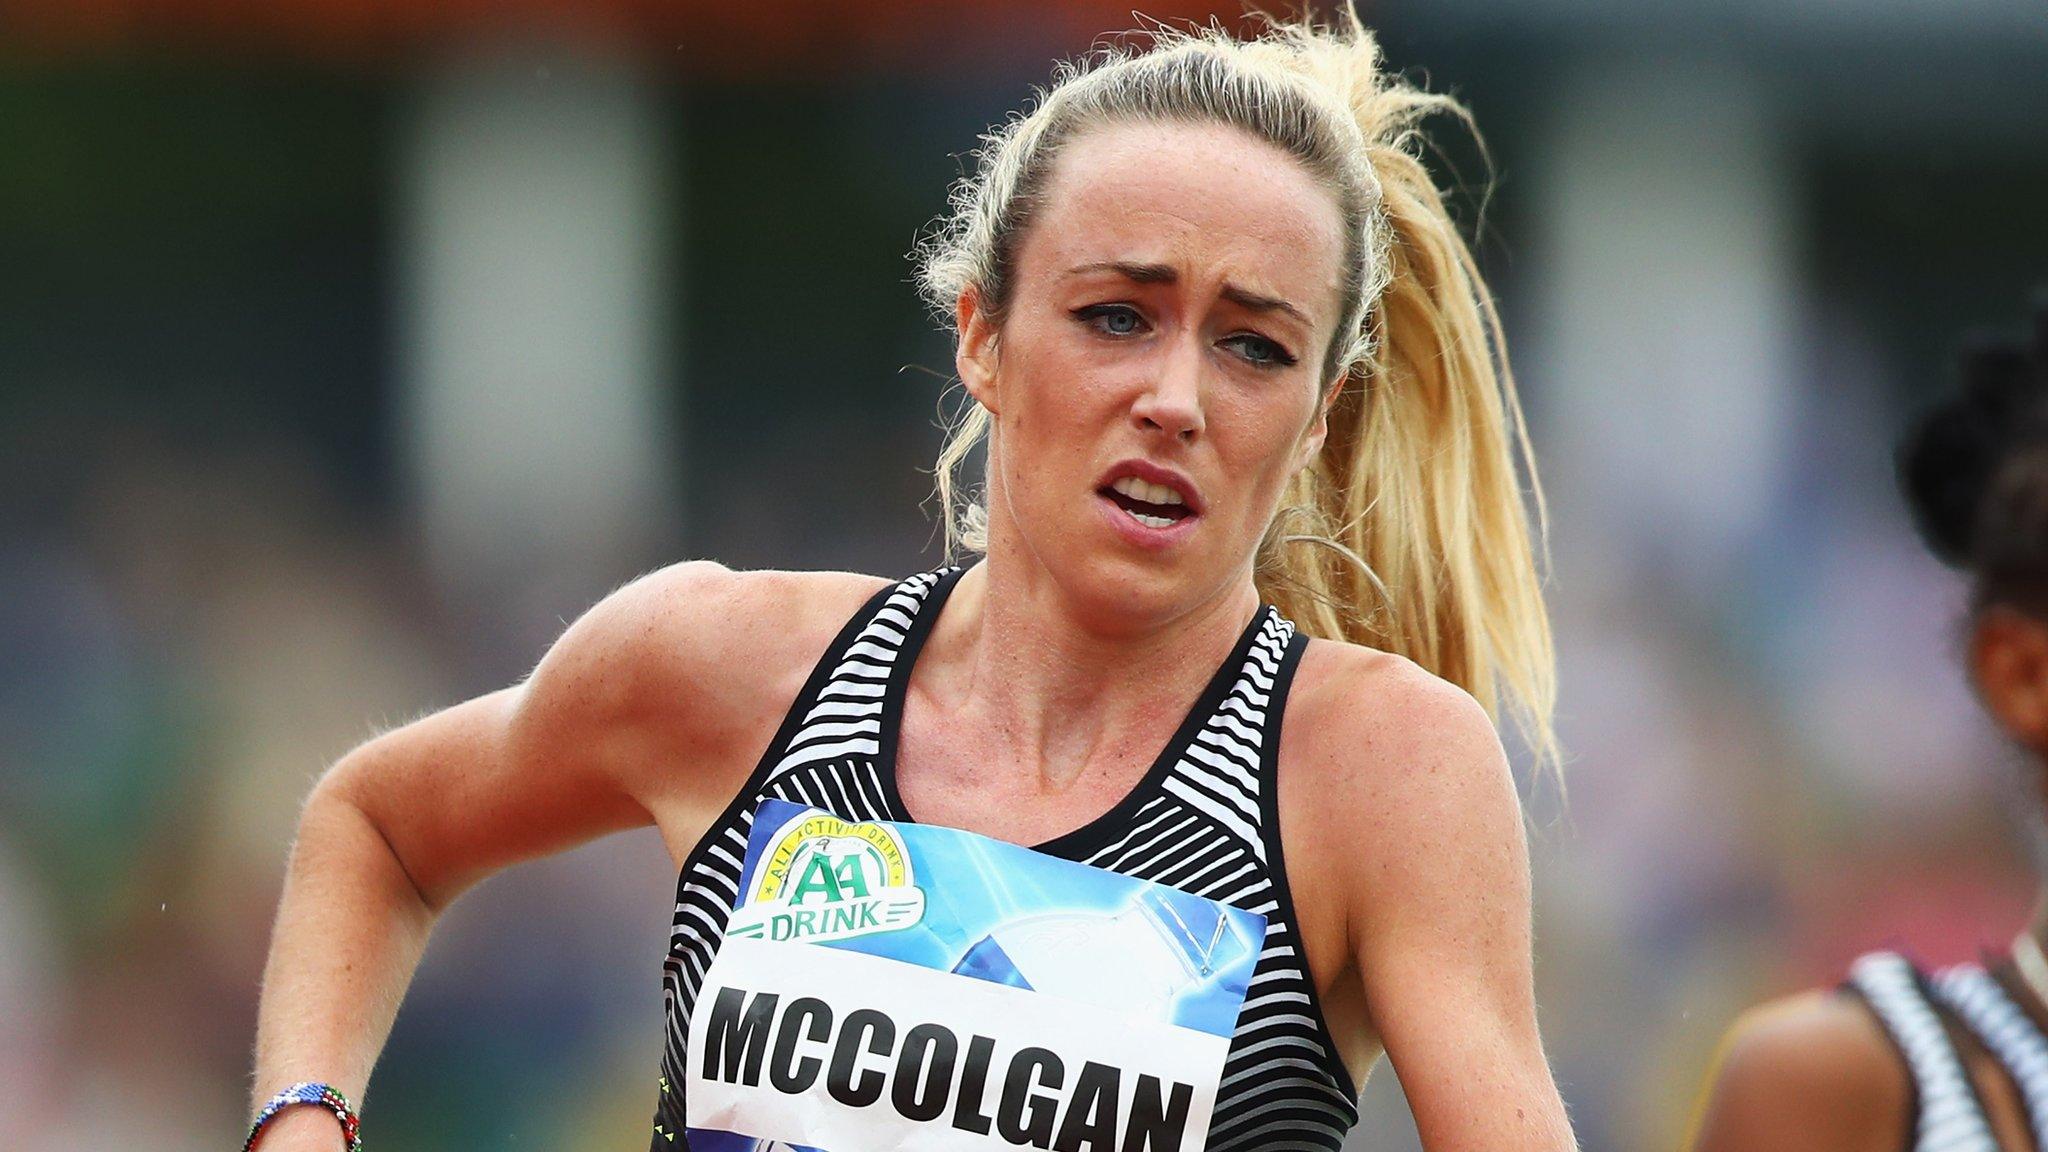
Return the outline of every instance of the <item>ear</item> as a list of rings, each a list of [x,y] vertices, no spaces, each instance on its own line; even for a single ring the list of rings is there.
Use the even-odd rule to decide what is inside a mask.
[[[956,304],[956,330],[958,334],[955,358],[956,373],[971,396],[992,414],[998,411],[996,391],[997,327],[982,305],[978,289],[971,287],[962,292]]]
[[[2014,739],[2031,750],[2048,753],[2048,625],[2016,609],[1995,605],[1981,612],[1972,633],[1969,656],[1973,680],[1988,710]]]
[[[1323,392],[1311,422],[1304,434],[1300,443],[1294,470],[1298,472],[1307,467],[1320,451],[1328,432],[1328,414],[1349,378],[1349,372],[1340,374]]]

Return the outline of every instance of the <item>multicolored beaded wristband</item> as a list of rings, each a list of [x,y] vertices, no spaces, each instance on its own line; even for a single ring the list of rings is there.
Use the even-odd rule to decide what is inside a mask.
[[[339,1122],[348,1152],[362,1152],[359,1119],[343,1093],[329,1085],[312,1082],[294,1084],[273,1096],[264,1106],[255,1119],[243,1146],[242,1152],[251,1152],[264,1128],[276,1115],[288,1107],[303,1104],[318,1105],[331,1110]]]

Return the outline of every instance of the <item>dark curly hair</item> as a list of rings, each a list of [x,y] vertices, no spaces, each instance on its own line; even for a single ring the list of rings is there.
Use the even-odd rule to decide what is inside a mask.
[[[1972,575],[1976,608],[2001,603],[2048,610],[2048,294],[2042,295],[2026,334],[1976,334],[1967,341],[1960,359],[1959,387],[1913,422],[1895,455],[1898,480],[1922,539],[1937,558]]]

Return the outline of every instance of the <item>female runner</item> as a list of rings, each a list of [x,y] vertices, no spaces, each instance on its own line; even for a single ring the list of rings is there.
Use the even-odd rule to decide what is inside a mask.
[[[840,572],[734,572],[704,561],[678,565],[625,586],[568,629],[525,682],[382,734],[333,765],[304,806],[265,976],[257,1042],[256,1101],[298,1084],[256,1136],[265,1152],[333,1152],[354,1120],[341,1104],[362,1091],[437,914],[486,874],[623,828],[657,825],[680,871],[652,1147],[689,1148],[702,1136],[684,1086],[719,1054],[689,1050],[699,991],[723,944],[756,806],[780,799],[899,829],[959,828],[1255,912],[1267,921],[1205,1128],[1170,1146],[1217,1149],[1337,1148],[1356,1117],[1356,1087],[1384,1050],[1396,1065],[1427,1148],[1559,1151],[1573,1141],[1539,1041],[1532,995],[1530,888],[1519,803],[1490,715],[1518,714],[1536,748],[1550,750],[1551,651],[1515,459],[1527,449],[1489,295],[1418,155],[1417,120],[1459,106],[1384,75],[1373,38],[1352,19],[1337,28],[1281,24],[1246,42],[1215,32],[1153,34],[1144,52],[1110,52],[1063,72],[1031,109],[994,133],[920,256],[923,290],[957,332],[956,370],[975,404],[940,459],[949,536],[980,559],[899,582]],[[1146,1148],[1147,1132],[1035,1111],[1058,1077],[1042,1060],[997,1103],[1003,1146]],[[826,1105],[824,1077],[785,1029],[769,1066],[818,1078],[790,1112]],[[925,1147],[956,1148],[990,1122],[968,1102]],[[953,472],[978,442],[988,450],[980,499],[957,498]],[[754,1060],[750,1018],[727,1017],[728,1055]],[[853,1049],[831,1090],[863,1100]],[[922,1082],[893,1099],[923,1109]]]
[[[1893,953],[1874,953],[1856,960],[1840,990],[1809,992],[1751,1011],[1732,1028],[1700,1118],[1698,1152],[1999,1152],[2048,1148],[2048,963],[2048,901],[2001,959],[1928,973]],[[1972,575],[1967,667],[1982,702],[2003,730],[2033,757],[2029,795],[2042,796],[2042,757],[2048,754],[2048,441],[2048,308],[2036,317],[2031,341],[1985,344],[1964,356],[1961,391],[1921,417],[1900,448],[1899,478],[1922,535],[1934,555]]]

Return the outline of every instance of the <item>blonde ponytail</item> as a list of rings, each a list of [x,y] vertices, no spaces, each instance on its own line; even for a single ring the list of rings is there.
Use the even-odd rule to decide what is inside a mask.
[[[986,137],[977,173],[956,187],[951,214],[921,248],[921,285],[933,310],[946,319],[962,291],[974,290],[998,321],[1008,303],[1017,248],[1061,146],[1095,127],[1131,121],[1218,122],[1244,129],[1292,154],[1331,191],[1353,226],[1347,254],[1346,312],[1327,358],[1325,380],[1343,376],[1320,457],[1294,479],[1259,551],[1255,577],[1261,593],[1312,635],[1360,643],[1402,655],[1469,692],[1494,716],[1510,715],[1543,765],[1556,766],[1554,658],[1529,514],[1543,509],[1494,301],[1421,156],[1420,121],[1445,112],[1471,127],[1463,105],[1385,74],[1375,39],[1348,10],[1336,28],[1303,21],[1274,23],[1253,40],[1238,41],[1217,30],[1146,32],[1146,51],[1112,48],[1063,69],[1032,109]],[[972,407],[941,452],[938,481],[949,547],[985,548],[985,514],[976,503],[956,499],[954,473],[988,429],[987,413]]]
[[[1338,34],[1291,25],[1278,30],[1282,42],[1316,83],[1339,95],[1357,125],[1379,194],[1384,230],[1382,287],[1366,311],[1360,347],[1329,415],[1329,434],[1318,460],[1296,477],[1260,557],[1261,593],[1315,635],[1349,640],[1400,654],[1473,694],[1494,716],[1508,711],[1541,762],[1555,766],[1559,752],[1550,720],[1555,700],[1554,653],[1528,514],[1543,507],[1494,300],[1421,155],[1420,122],[1433,113],[1449,113],[1471,130],[1470,114],[1457,101],[1384,76],[1375,42],[1353,15]]]

